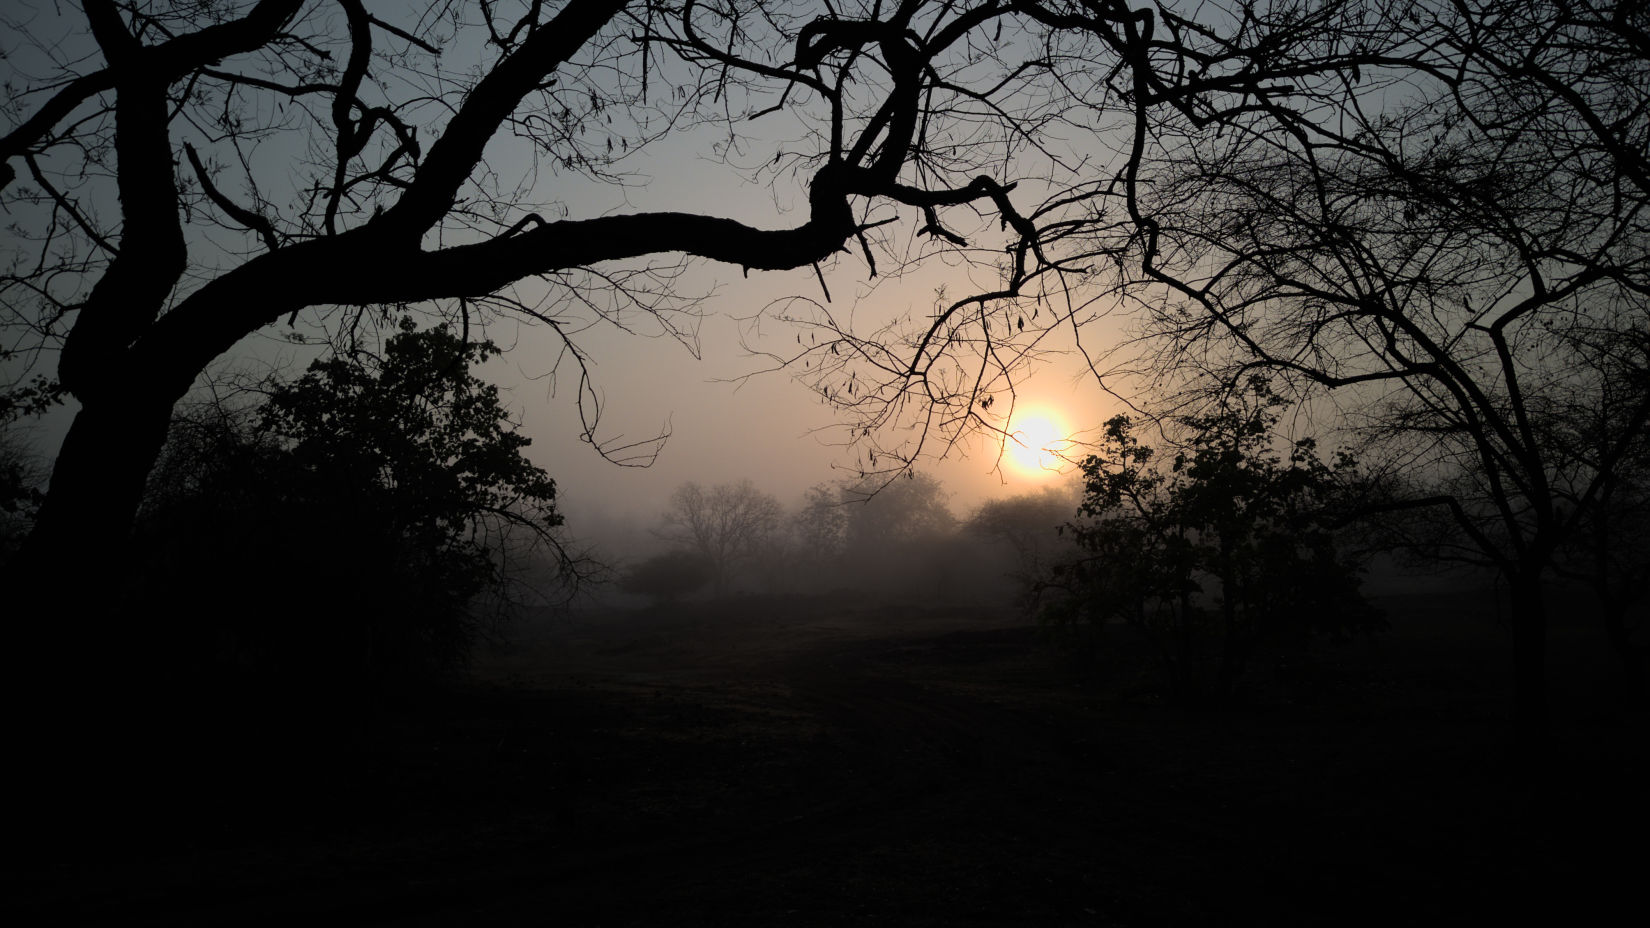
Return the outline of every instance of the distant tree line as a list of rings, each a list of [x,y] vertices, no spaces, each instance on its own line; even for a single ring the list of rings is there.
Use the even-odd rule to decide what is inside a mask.
[[[687,483],[674,492],[656,535],[671,548],[630,567],[620,586],[664,601],[696,592],[822,593],[837,590],[856,590],[931,599],[1003,603],[1020,594],[1055,549],[1069,546],[1058,537],[1058,527],[1072,516],[1075,494],[1055,489],[985,504],[967,518],[954,515],[940,480],[920,472],[891,481],[860,479],[812,486],[792,511],[748,480],[708,487]]]

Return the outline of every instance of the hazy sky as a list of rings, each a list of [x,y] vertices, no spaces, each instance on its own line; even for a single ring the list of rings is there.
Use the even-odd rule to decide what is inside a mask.
[[[668,427],[672,435],[651,468],[614,467],[581,442],[572,378],[542,379],[558,354],[558,343],[545,327],[504,325],[493,331],[498,342],[519,341],[490,374],[511,386],[537,461],[557,476],[574,519],[587,505],[646,521],[660,513],[671,490],[687,479],[710,483],[749,478],[790,506],[808,485],[855,476],[854,450],[843,447],[845,419],[784,371],[739,378],[772,366],[750,349],[785,350],[799,330],[770,321],[750,322],[765,305],[794,295],[824,299],[813,269],[744,274],[736,267],[698,261],[678,284],[682,295],[708,294],[698,338],[699,358],[674,339],[625,333],[601,324],[578,336],[605,402],[600,438],[640,441]],[[552,189],[574,215],[598,215],[608,211],[679,210],[731,217],[769,229],[798,224],[806,218],[805,187],[787,176],[769,184],[755,183],[716,160],[714,131],[677,133],[619,163],[632,175],[625,189],[556,177]],[[973,285],[938,260],[901,279],[872,278],[864,259],[854,252],[824,270],[833,310],[865,318],[928,310],[940,285],[955,294]],[[998,444],[984,439],[918,465],[942,479],[960,515],[991,495],[1025,492],[1063,478],[1053,471],[1019,465],[1011,456],[998,468]],[[1116,410],[1074,356],[1048,364],[1020,386],[1021,407],[1028,418],[1051,419],[1065,435],[1093,429]],[[747,160],[760,163],[784,141],[752,146]],[[763,126],[778,141],[792,131],[776,122]],[[1109,333],[1085,329],[1085,340],[1104,339]]]
[[[699,261],[680,282],[683,294],[712,293],[702,304],[697,356],[681,342],[643,327],[632,333],[599,323],[576,337],[590,359],[594,384],[604,403],[597,437],[611,444],[648,439],[667,428],[671,433],[651,467],[621,467],[603,459],[582,439],[573,368],[564,362],[560,377],[551,374],[562,347],[548,327],[507,318],[493,323],[487,334],[509,350],[486,369],[485,377],[507,388],[526,434],[534,438],[530,456],[558,480],[575,534],[579,516],[598,510],[609,517],[651,522],[663,509],[670,491],[686,480],[714,483],[747,478],[791,506],[807,486],[855,476],[855,449],[843,446],[845,419],[785,371],[765,372],[772,363],[749,349],[794,343],[796,330],[769,321],[755,327],[747,319],[766,304],[798,293],[819,299],[819,283],[812,270],[743,274],[738,268]],[[697,171],[656,174],[644,189],[630,191],[631,209],[692,209],[772,226],[802,221],[794,211],[774,212],[773,191],[753,188],[726,171],[696,164]],[[963,515],[988,496],[1027,492],[1063,478],[1008,455],[998,468],[998,444],[984,438],[918,466],[940,478],[951,493],[952,510]],[[1026,419],[1050,419],[1064,436],[1091,429],[1116,410],[1075,358],[1056,358],[1020,385],[1020,400]],[[871,283],[863,259],[845,254],[827,278],[835,309],[854,305],[858,313],[927,308],[939,283],[961,286],[940,267],[905,280]],[[653,164],[638,158],[638,171]]]

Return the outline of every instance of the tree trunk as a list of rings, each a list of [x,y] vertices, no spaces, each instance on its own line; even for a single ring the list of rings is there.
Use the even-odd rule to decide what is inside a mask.
[[[184,720],[213,697],[189,691],[187,680],[167,665],[164,616],[155,621],[123,611],[121,599],[129,572],[130,533],[148,473],[167,433],[172,398],[135,389],[81,409],[65,439],[53,471],[51,490],[30,536],[6,570],[5,585],[18,668],[10,676],[14,704],[31,707],[18,717],[18,735],[31,759],[27,772],[42,803],[112,833],[124,827],[139,829],[143,810],[169,807],[162,796],[184,782],[177,746],[198,743]],[[73,789],[90,778],[99,785],[94,791]],[[57,830],[80,828],[71,821],[57,823]]]
[[[1601,594],[1602,609],[1610,647],[1620,661],[1626,695],[1635,700],[1645,695],[1645,649],[1634,645],[1632,638],[1632,628],[1628,620],[1629,603],[1625,597],[1605,597]]]
[[[166,437],[174,397],[135,390],[85,406],[76,416],[56,458],[48,494],[31,533],[10,568],[7,587],[35,611],[24,614],[32,625],[61,625],[66,620],[96,623],[118,595],[132,523],[143,496],[146,478]]]
[[[166,436],[174,397],[135,389],[122,394],[109,394],[83,408],[73,422],[56,460],[48,495],[31,534],[6,571],[4,587],[14,606],[14,640],[24,669],[13,677],[38,698],[54,693],[59,720],[44,720],[46,727],[69,725],[67,737],[86,739],[94,726],[107,735],[118,733],[144,713],[152,718],[185,683],[169,664],[180,659],[163,616],[139,616],[127,612],[122,601],[130,579],[131,532],[149,472]]]
[[[1238,605],[1245,591],[1238,578],[1230,545],[1223,532],[1220,547],[1219,564],[1222,600],[1222,629],[1220,649],[1221,653],[1217,681],[1217,695],[1225,701],[1234,695],[1245,657],[1240,640],[1238,616]]]
[[[1511,595],[1510,614],[1512,627],[1514,658],[1514,717],[1518,738],[1530,745],[1536,744],[1545,734],[1547,723],[1546,650],[1546,618],[1542,587],[1537,571],[1521,571],[1509,578]]]

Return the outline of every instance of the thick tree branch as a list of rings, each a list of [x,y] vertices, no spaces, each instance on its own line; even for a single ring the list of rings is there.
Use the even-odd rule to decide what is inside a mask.
[[[571,0],[552,21],[531,32],[525,41],[506,55],[480,80],[429,150],[411,184],[395,205],[381,215],[378,225],[400,236],[418,239],[447,213],[459,190],[479,162],[486,145],[527,95],[540,88],[547,76],[569,60],[626,6],[630,0]]]
[[[120,22],[112,3],[87,3],[87,11],[100,45],[118,69],[114,143],[120,169],[116,177],[122,216],[121,248],[95,286],[64,343],[58,377],[65,387],[84,399],[93,391],[114,386],[104,372],[112,355],[130,344],[159,313],[166,298],[186,267],[187,253],[181,225],[168,130],[169,118],[168,79],[138,64],[141,47]]]

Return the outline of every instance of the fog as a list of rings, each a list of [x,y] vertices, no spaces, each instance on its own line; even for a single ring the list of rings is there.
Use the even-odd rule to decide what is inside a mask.
[[[1641,908],[1650,708],[1650,42],[1644,4],[1535,0],[1389,4],[1310,0],[839,0],[503,0],[401,4],[369,0],[15,0],[0,18],[0,608],[8,633],[15,906],[26,924],[549,924],[559,926],[999,926],[1602,923]]]

